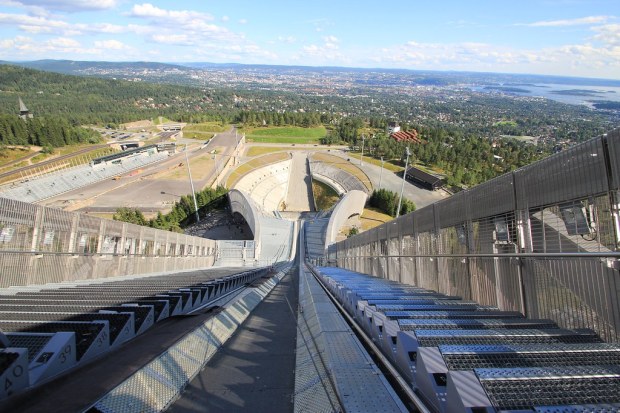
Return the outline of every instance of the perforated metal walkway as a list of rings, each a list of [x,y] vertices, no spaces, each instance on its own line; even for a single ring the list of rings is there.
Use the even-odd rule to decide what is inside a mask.
[[[298,294],[298,283],[296,271],[291,271],[273,290],[207,365],[205,369],[190,383],[181,397],[168,411],[172,413],[209,412],[292,412],[295,369],[295,345],[297,333],[296,325]]]

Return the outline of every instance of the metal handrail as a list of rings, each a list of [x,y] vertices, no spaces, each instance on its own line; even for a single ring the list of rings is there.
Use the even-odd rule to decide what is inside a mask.
[[[102,256],[125,257],[152,258],[157,257],[164,258],[168,257],[175,258],[192,257],[201,258],[214,256],[215,254],[196,255],[192,254],[191,255],[181,254],[177,255],[161,254],[143,254],[111,253],[96,253],[64,252],[42,251],[4,250],[0,250],[0,254],[14,254],[31,255],[70,256],[95,257]]]
[[[342,256],[334,259],[339,260],[349,258],[376,258],[374,259],[383,258],[615,258],[620,259],[620,252],[592,252],[570,253],[563,252],[561,253],[503,253],[499,254],[487,253],[459,254],[428,254],[406,255],[391,255],[383,254],[379,256],[375,255],[366,255]]]
[[[431,413],[431,411],[414,391],[407,381],[402,376],[395,367],[368,335],[350,315],[335,296],[331,292],[326,286],[321,278],[313,267],[307,265],[307,267],[324,292],[346,321],[349,326],[353,329],[357,337],[362,341],[364,346],[369,349],[376,359],[378,367],[383,367],[394,380],[394,384],[401,395],[405,397],[408,402],[414,405],[418,412],[423,413]]]

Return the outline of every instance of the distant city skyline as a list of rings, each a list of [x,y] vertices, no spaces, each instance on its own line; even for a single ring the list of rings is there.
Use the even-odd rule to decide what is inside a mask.
[[[120,0],[0,0],[0,60],[16,61],[46,59],[118,61],[199,62],[410,69],[518,73],[620,79],[620,5],[617,0],[464,1],[442,0],[433,2],[397,1],[382,3],[366,1],[346,2],[318,0],[306,2],[264,0],[260,2],[246,0],[225,2],[179,0],[174,2],[151,0],[147,2]]]

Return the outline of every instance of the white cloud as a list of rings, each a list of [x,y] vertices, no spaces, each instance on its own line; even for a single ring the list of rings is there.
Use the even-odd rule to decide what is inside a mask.
[[[154,42],[162,44],[182,45],[186,46],[195,44],[191,37],[185,34],[154,34],[151,38]]]
[[[139,50],[123,43],[112,39],[93,42],[92,46],[86,46],[85,42],[81,42],[75,39],[63,37],[58,37],[42,41],[32,37],[24,36],[18,36],[12,39],[8,39],[0,40],[0,59],[13,60],[32,60],[50,58],[50,55],[57,59],[61,58],[72,59],[125,60],[131,60],[144,59],[145,54],[152,55],[151,51]],[[155,58],[151,60],[159,60]]]
[[[296,42],[298,40],[293,36],[278,36],[277,40],[282,43],[286,43],[291,44]]]
[[[165,10],[148,3],[133,6],[130,17],[147,19],[151,21],[151,26],[149,30],[144,30],[144,26],[137,26],[143,28],[139,34],[150,35],[150,40],[158,43],[171,44],[196,45],[209,39],[232,42],[237,42],[242,40],[243,36],[236,34],[221,26],[211,23],[213,18],[210,14],[187,10]]]
[[[94,46],[101,49],[112,50],[128,50],[131,48],[130,47],[123,43],[117,40],[111,39],[107,40],[97,41],[94,42]]]
[[[306,53],[311,54],[317,54],[322,49],[318,46],[313,44],[311,45],[305,46],[302,48]]]
[[[299,52],[293,55],[292,60],[298,62],[303,62],[313,64],[331,65],[348,64],[352,62],[350,58],[338,51],[338,45],[327,42],[321,45],[312,44],[303,46]]]
[[[365,54],[371,56],[370,62],[363,62],[366,66],[397,67],[419,69],[488,71],[516,73],[554,74],[558,75],[618,78],[620,71],[620,46],[600,47],[590,44],[567,45],[560,47],[533,49],[515,49],[508,46],[480,43],[454,43],[450,44],[422,43],[411,41],[404,44],[373,51],[368,49]]]
[[[610,45],[620,46],[620,24],[610,24],[606,25],[600,26],[592,28],[593,30],[599,33],[593,37],[594,39]]]
[[[81,47],[81,43],[76,40],[71,38],[60,37],[58,38],[51,39],[46,42],[47,45],[54,48],[60,48],[64,49],[69,48],[77,48]]]
[[[221,61],[276,61],[277,55],[247,40],[244,34],[231,31],[224,27],[215,24],[213,17],[208,14],[190,10],[167,10],[148,3],[135,4],[127,15],[135,19],[147,20],[144,24],[129,24],[123,25],[103,22],[92,24],[68,20],[48,14],[4,13],[0,11],[0,27],[8,27],[20,30],[29,35],[0,40],[0,57],[9,60],[28,60],[48,57],[78,59],[84,56],[105,55],[106,51],[113,50],[117,52],[115,58],[129,59],[133,57],[142,59],[146,51],[158,50],[153,56],[164,56],[168,59],[173,60],[182,53],[190,53],[194,59]],[[177,49],[173,55],[155,46],[137,48],[126,45],[140,40],[164,46],[172,45],[189,48],[183,50]],[[125,35],[126,43],[109,39],[88,39],[92,35]],[[40,35],[53,35],[53,39],[39,38]],[[92,41],[91,46],[82,46],[80,42]],[[14,0],[0,0],[1,5]]]
[[[165,21],[176,23],[190,23],[199,20],[204,20],[211,21],[215,19],[210,14],[186,10],[168,10],[162,9],[149,3],[139,4],[134,5],[129,15],[132,17],[145,18],[160,22]]]
[[[563,27],[570,26],[587,25],[591,25],[605,23],[614,17],[610,16],[589,16],[587,17],[563,20],[541,21],[531,23],[521,24],[523,25],[533,27]]]
[[[335,50],[339,48],[338,43],[339,43],[339,39],[338,39],[334,36],[325,36],[324,38],[323,36],[324,43],[325,41],[323,48],[328,49]]]
[[[26,7],[34,7],[45,10],[54,10],[68,12],[74,12],[100,10],[110,9],[116,7],[119,2],[116,0],[13,0],[9,2],[15,5],[20,5]]]
[[[238,23],[243,25],[248,23],[247,19],[241,19],[237,21],[239,22]]]
[[[31,34],[44,33],[52,33],[68,35],[68,32],[72,31],[71,25],[63,21],[50,19],[40,16],[33,16],[18,14],[0,13],[0,26],[15,26],[21,30]]]
[[[230,20],[229,16],[225,16],[227,15],[223,16],[222,16],[221,20],[224,22],[226,22]]]
[[[43,33],[50,34],[56,34],[66,36],[72,36],[81,35],[85,33],[98,33],[117,34],[125,32],[140,32],[139,26],[121,26],[107,23],[89,24],[79,23],[75,24],[71,24],[61,20],[49,18],[45,16],[33,16],[21,14],[16,14],[0,13],[0,25],[9,26],[14,26],[28,33],[35,34]]]

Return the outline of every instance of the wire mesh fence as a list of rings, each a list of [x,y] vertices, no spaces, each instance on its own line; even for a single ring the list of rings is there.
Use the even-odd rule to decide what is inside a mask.
[[[13,286],[96,278],[202,268],[213,264],[216,246],[215,241],[121,222],[102,219],[82,214],[69,212],[0,197],[0,288]]]
[[[459,296],[503,309],[520,311],[533,318],[551,318],[566,328],[593,328],[607,341],[620,341],[620,254],[618,250],[620,239],[620,130],[616,130],[536,163],[497,178],[373,229],[330,246],[327,259],[330,263],[350,269]]]

